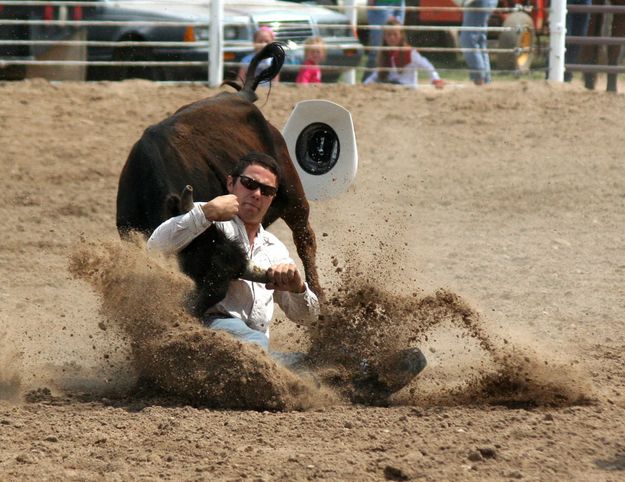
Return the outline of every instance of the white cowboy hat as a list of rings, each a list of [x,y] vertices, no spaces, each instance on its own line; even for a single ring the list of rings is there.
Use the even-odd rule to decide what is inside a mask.
[[[283,136],[286,142],[290,156],[293,161],[302,182],[307,198],[311,200],[322,200],[337,196],[346,190],[356,176],[358,160],[355,133],[350,112],[337,104],[326,100],[310,100],[297,103],[283,130]]]

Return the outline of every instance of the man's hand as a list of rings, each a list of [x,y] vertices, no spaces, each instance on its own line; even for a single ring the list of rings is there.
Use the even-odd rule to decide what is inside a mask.
[[[229,221],[239,212],[239,203],[237,197],[233,194],[228,194],[226,195],[219,196],[204,204],[202,208],[205,216],[208,221]]]
[[[303,293],[306,288],[301,276],[297,268],[294,264],[281,264],[273,266],[267,270],[267,276],[269,281],[266,285],[267,288],[283,291],[288,291],[296,293]]]

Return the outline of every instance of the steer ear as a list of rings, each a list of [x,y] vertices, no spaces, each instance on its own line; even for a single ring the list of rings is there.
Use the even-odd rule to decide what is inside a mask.
[[[249,65],[246,74],[246,80],[239,94],[244,98],[250,102],[254,102],[257,98],[255,91],[259,83],[271,80],[279,74],[285,59],[285,55],[284,47],[276,41],[268,44],[254,56]],[[262,61],[267,59],[271,59],[269,66],[259,71],[256,69]]]
[[[180,195],[180,205],[181,213],[186,213],[190,211],[194,208],[193,191],[193,187],[190,185],[186,185],[182,191]]]
[[[168,219],[188,212],[194,207],[193,196],[193,186],[187,185],[182,191],[180,195],[171,193],[167,195],[164,205],[164,219]]]

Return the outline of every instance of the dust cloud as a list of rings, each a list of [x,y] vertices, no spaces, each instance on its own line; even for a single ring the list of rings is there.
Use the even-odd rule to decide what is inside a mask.
[[[335,270],[320,320],[309,329],[312,377],[301,377],[279,365],[258,347],[244,344],[222,333],[206,329],[185,308],[193,289],[192,281],[180,272],[174,260],[147,252],[143,239],[137,236],[130,243],[121,241],[93,242],[81,239],[70,256],[69,270],[72,275],[89,283],[99,296],[104,320],[100,329],[119,333],[131,352],[126,366],[116,370],[155,387],[183,402],[201,406],[265,410],[304,410],[348,401],[372,405],[471,405],[500,404],[512,406],[559,406],[587,403],[592,400],[593,390],[583,373],[569,363],[549,357],[489,332],[481,314],[462,298],[447,288],[426,295],[412,281],[403,285],[404,293],[395,293],[385,289],[378,280],[388,279],[383,270],[398,263],[371,263],[348,251],[344,266],[336,256],[333,261]],[[431,365],[415,380],[407,380],[397,371],[397,353],[414,346],[422,347]],[[63,366],[62,372],[49,369],[49,379],[63,390],[95,389],[97,376],[89,388],[87,373],[76,363]],[[4,369],[0,374],[0,397],[15,398],[20,391],[19,370]],[[445,347],[455,361],[447,360],[436,350],[424,350],[451,333],[456,333]],[[363,361],[375,377],[361,384]],[[18,367],[19,354],[13,353],[11,363],[2,363],[4,367]],[[471,361],[462,358],[471,350],[479,352]],[[84,380],[80,386],[70,384],[67,380]],[[400,250],[392,252],[391,258],[403,256]],[[458,373],[455,382],[451,375],[455,366]]]
[[[301,377],[277,364],[257,346],[246,345],[218,331],[207,330],[185,308],[193,289],[192,281],[180,272],[174,260],[146,252],[144,239],[137,237],[130,241],[90,242],[82,238],[70,255],[69,270],[74,277],[87,281],[99,296],[103,320],[99,327],[129,347],[126,361],[117,357],[117,364],[104,385],[96,367],[89,370],[76,361],[45,367],[47,385],[61,391],[100,391],[109,384],[132,396],[138,379],[185,403],[210,407],[267,410],[302,410],[349,402],[377,405],[415,405],[419,406],[456,405],[561,406],[587,403],[593,400],[593,390],[586,375],[568,361],[525,347],[514,340],[490,332],[481,314],[460,296],[446,288],[427,295],[411,280],[402,285],[403,294],[387,290],[379,280],[391,279],[385,271],[398,265],[393,259],[405,254],[379,245],[389,259],[382,263],[360,257],[357,252],[346,250],[345,263],[333,256],[334,273],[328,277],[327,299],[320,320],[309,329],[311,377]],[[0,398],[16,400],[25,389],[19,351],[3,349],[0,364]],[[429,367],[413,381],[402,378],[397,369],[397,353],[414,346],[421,347],[429,359]],[[114,358],[114,345],[94,347],[107,360]],[[363,361],[375,377],[362,384]],[[433,348],[445,339],[445,350]],[[0,334],[0,344],[5,345],[6,332]]]
[[[317,390],[316,386],[278,365],[258,347],[244,344],[223,333],[206,329],[184,309],[193,287],[191,280],[180,273],[171,260],[147,254],[143,240],[138,237],[131,243],[121,241],[98,243],[82,241],[72,253],[69,268],[72,274],[89,282],[101,297],[102,309],[107,319],[125,332],[131,346],[133,366],[141,377],[179,399],[195,405],[260,410],[298,410],[311,408],[336,401],[332,394],[323,390]]]
[[[21,392],[22,381],[21,374],[21,360],[20,353],[11,346],[8,340],[7,330],[5,326],[4,331],[0,332],[0,399],[14,401],[18,400]]]
[[[409,294],[399,294],[384,290],[381,281],[390,278],[379,271],[398,263],[384,262],[365,267],[354,252],[348,252],[346,266],[340,266],[336,257],[334,264],[340,280],[334,287],[321,320],[311,332],[311,350],[329,384],[342,387],[344,394],[361,402],[377,404],[444,405],[473,405],[496,404],[514,406],[561,406],[590,403],[595,395],[588,376],[575,363],[553,353],[544,354],[489,331],[482,315],[460,296],[448,289],[440,289],[427,296],[417,287],[405,283],[404,288]],[[433,345],[437,333],[457,335],[447,342],[447,351],[451,352],[460,375],[460,382],[445,383],[455,365],[448,359],[449,367],[439,366],[435,378],[425,377],[427,370],[403,390],[392,355],[409,347]],[[351,382],[358,378],[362,360],[366,360],[377,376],[375,383],[366,387],[366,391]],[[402,257],[401,252],[387,251],[377,259]],[[470,360],[462,356],[477,349],[479,356]]]

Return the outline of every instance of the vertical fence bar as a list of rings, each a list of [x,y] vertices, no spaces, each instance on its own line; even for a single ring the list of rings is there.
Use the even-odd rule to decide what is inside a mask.
[[[566,6],[566,0],[552,0],[549,16],[550,32],[549,74],[548,76],[549,80],[561,82],[564,80],[565,50],[566,20],[567,11]]]
[[[348,16],[352,30],[356,33],[357,31],[357,20],[358,14],[356,5],[355,0],[345,0],[346,15]],[[356,69],[351,69],[346,72],[344,76],[345,82],[351,85],[355,85],[356,81]]]
[[[223,0],[210,0],[210,7],[209,38],[210,42],[208,51],[209,53],[209,80],[210,87],[218,87],[223,81]]]

